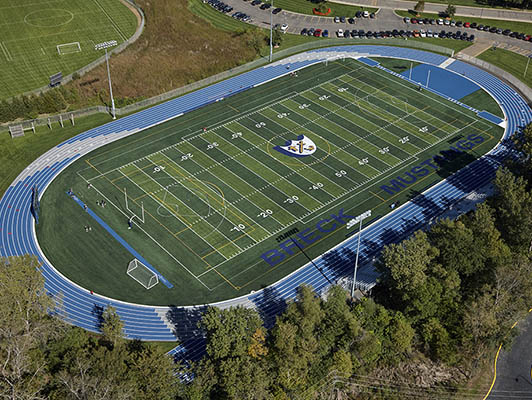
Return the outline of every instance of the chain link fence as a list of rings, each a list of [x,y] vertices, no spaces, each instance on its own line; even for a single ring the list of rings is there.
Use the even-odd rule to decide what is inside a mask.
[[[187,85],[135,103],[115,110],[117,115],[125,115],[156,104],[160,103],[187,93],[240,74],[261,66],[268,64],[268,57],[264,56],[251,62]],[[338,38],[333,38],[316,42],[310,42],[288,48],[277,52],[272,55],[274,61],[293,55],[310,50],[327,47],[342,45],[352,45],[369,44],[367,39],[359,39],[349,40],[346,44],[346,39]],[[37,126],[57,122],[61,120],[65,121],[72,115],[76,117],[103,112],[110,113],[110,108],[102,106],[97,106],[79,110],[60,114],[48,117],[18,122],[11,122],[0,124],[0,129],[7,130],[9,125],[21,125],[25,128],[31,127],[32,123]],[[452,56],[455,52],[451,49],[419,41],[407,41],[403,39],[385,39],[379,44],[415,48]],[[91,67],[87,66],[85,71],[88,71]],[[114,50],[118,51],[120,46]]]
[[[532,103],[532,90],[529,86],[513,75],[504,70],[489,63],[465,54],[457,54],[457,59],[464,61],[471,64],[479,67],[506,81],[519,90],[526,98],[527,102]]]

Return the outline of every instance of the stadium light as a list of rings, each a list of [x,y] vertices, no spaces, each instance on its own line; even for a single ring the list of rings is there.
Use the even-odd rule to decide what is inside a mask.
[[[116,119],[114,99],[113,97],[111,81],[109,65],[108,58],[108,54],[107,49],[111,47],[113,47],[117,45],[117,41],[116,40],[113,40],[104,42],[95,45],[95,49],[96,51],[100,50],[105,49],[105,54],[107,66],[107,70],[109,86],[110,91],[111,103],[111,107],[112,119]]]
[[[355,289],[359,255],[361,237],[362,223],[364,219],[371,216],[371,210],[369,210],[350,220],[347,224],[347,229],[349,229],[355,225],[359,222],[360,223],[359,228],[358,240],[356,256],[355,263],[353,278],[353,283],[351,289],[351,298],[353,298]]]
[[[273,58],[273,41],[272,43],[273,35],[273,11],[274,7],[273,4],[273,0],[271,0],[270,15],[270,49],[269,62],[272,62]]]

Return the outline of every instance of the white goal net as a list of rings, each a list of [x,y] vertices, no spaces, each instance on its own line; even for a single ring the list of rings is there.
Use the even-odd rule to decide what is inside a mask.
[[[150,289],[159,283],[159,279],[157,274],[150,270],[150,269],[137,259],[135,257],[128,265],[127,274],[147,289]]]
[[[56,46],[59,55],[71,54],[74,53],[81,52],[81,48],[79,42],[71,42],[73,43],[60,44]]]

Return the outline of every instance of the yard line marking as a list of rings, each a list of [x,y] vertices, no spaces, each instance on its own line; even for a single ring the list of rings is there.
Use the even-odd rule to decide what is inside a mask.
[[[0,47],[5,56],[7,61],[13,61],[13,59],[6,45],[5,46],[5,42],[0,42]]]
[[[118,26],[108,13],[100,4],[97,0],[93,0],[97,7],[101,9],[101,10],[109,20],[114,28],[121,38],[123,42],[127,41],[127,38],[122,32]]]

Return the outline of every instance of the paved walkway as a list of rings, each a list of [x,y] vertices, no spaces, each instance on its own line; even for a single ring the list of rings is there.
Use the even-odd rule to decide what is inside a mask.
[[[501,9],[461,6],[456,6],[456,15],[482,18],[497,19],[515,21],[528,22],[532,23],[532,11],[524,11]],[[334,0],[339,3],[389,9],[406,10],[413,9],[418,1],[394,0]],[[425,3],[424,12],[431,13],[437,13],[445,10],[448,4],[430,3]]]

